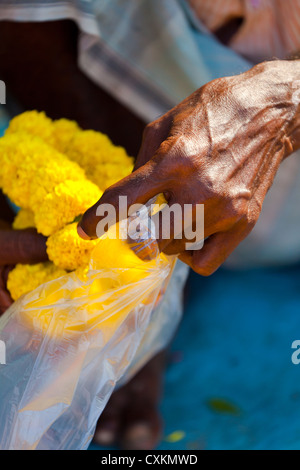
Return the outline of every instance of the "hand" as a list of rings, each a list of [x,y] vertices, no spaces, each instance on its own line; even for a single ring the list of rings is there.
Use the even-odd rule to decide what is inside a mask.
[[[12,301],[9,293],[6,288],[7,279],[9,272],[17,263],[32,264],[45,261],[47,260],[46,245],[46,238],[38,233],[33,229],[22,230],[0,229],[0,314],[4,313],[7,308],[11,305]],[[2,228],[4,224],[1,223]]]
[[[2,315],[10,306],[13,302],[12,298],[7,290],[6,285],[9,272],[13,267],[14,266],[0,266],[0,315]]]
[[[13,265],[18,263],[25,264],[33,264],[45,261],[48,259],[46,249],[46,237],[39,235],[35,229],[14,230],[10,229],[0,229],[0,266]]]
[[[127,195],[129,206],[135,203],[144,203],[157,194],[163,192],[170,206],[174,204],[204,204],[205,240],[203,250],[185,251],[186,240],[174,239],[174,233],[169,240],[158,240],[161,249],[168,254],[179,254],[179,258],[201,275],[209,275],[217,269],[234,249],[251,231],[258,219],[265,196],[272,183],[281,161],[300,146],[300,119],[299,115],[300,61],[275,61],[258,65],[242,75],[214,80],[201,88],[161,118],[147,126],[134,172],[105,191],[100,201],[85,213],[78,229],[82,237],[96,238],[96,226],[100,219],[96,215],[96,209],[100,203],[112,203],[117,209],[119,195]]]

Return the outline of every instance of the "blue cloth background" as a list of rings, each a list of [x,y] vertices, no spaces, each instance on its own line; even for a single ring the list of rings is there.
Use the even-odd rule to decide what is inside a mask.
[[[161,408],[165,423],[164,438],[158,448],[163,450],[176,449],[300,449],[300,422],[299,418],[300,392],[300,365],[294,365],[291,360],[292,353],[291,344],[296,339],[300,339],[300,265],[277,269],[258,269],[247,271],[232,271],[221,269],[209,278],[202,278],[191,272],[187,287],[187,303],[183,321],[173,344],[165,380],[165,390]],[[224,400],[223,406],[216,406],[214,400]],[[172,436],[180,437],[176,442],[168,442]],[[92,444],[91,449],[101,449]]]

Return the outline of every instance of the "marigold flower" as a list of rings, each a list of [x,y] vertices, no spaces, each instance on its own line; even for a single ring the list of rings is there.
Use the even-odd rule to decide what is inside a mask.
[[[98,240],[92,241],[87,241],[80,238],[77,232],[77,223],[66,225],[66,226],[49,237],[47,241],[47,252],[50,260],[58,267],[71,271],[88,264],[91,252],[96,244],[98,243]]]
[[[15,218],[13,222],[12,227],[16,230],[20,230],[35,227],[34,214],[32,211],[25,209],[20,209]]]
[[[35,110],[27,111],[15,117],[11,120],[8,128],[5,133],[5,135],[12,134],[19,132],[25,132],[34,136],[37,136],[42,139],[48,144],[53,145],[55,141],[53,133],[53,129],[52,120],[46,116],[45,112],[39,112]]]
[[[14,300],[24,293],[28,292],[41,284],[73,270],[86,270],[91,252],[97,242],[82,240],[77,234],[75,219],[97,202],[106,188],[129,174],[133,168],[133,160],[122,147],[116,147],[106,135],[92,130],[83,131],[76,122],[63,119],[52,121],[44,112],[28,111],[12,119],[4,137],[0,138],[0,186],[4,193],[17,205],[21,208],[14,221],[13,226],[17,230],[36,226],[37,231],[48,237],[47,246],[48,255],[52,262],[33,265],[18,265],[9,273],[8,288]]]
[[[33,265],[25,264],[17,264],[15,268],[8,275],[7,287],[11,295],[13,300],[16,300],[24,294],[30,292],[40,285],[52,280],[60,277],[66,274],[67,272],[57,267],[52,263],[47,262],[45,263],[38,263]]]
[[[67,224],[73,222],[75,218],[84,213],[88,208],[96,203],[102,194],[98,187],[88,180],[84,180],[76,181],[68,180],[54,187],[54,191],[46,195],[35,210],[35,222],[37,230],[45,236],[49,236]]]

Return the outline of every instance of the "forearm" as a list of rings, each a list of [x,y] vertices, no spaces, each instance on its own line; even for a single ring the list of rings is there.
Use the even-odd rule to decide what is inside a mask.
[[[300,60],[293,60],[275,61],[266,63],[266,66],[270,68],[278,89],[279,97],[282,93],[282,90],[285,89],[284,93],[285,93],[281,103],[276,102],[277,107],[281,105],[286,108],[286,118],[284,124],[286,131],[285,139],[286,153],[285,157],[289,155],[300,148]]]
[[[292,133],[291,140],[294,151],[300,149],[300,59],[295,60],[290,62],[293,69],[293,73],[294,73],[296,77],[293,83],[292,92],[292,99],[296,106],[295,120],[294,125],[294,129]]]

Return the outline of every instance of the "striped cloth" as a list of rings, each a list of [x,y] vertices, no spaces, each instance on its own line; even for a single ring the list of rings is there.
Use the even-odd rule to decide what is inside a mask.
[[[254,62],[258,62],[275,57],[282,59],[300,52],[300,0],[204,0],[188,0],[191,7],[197,17],[201,20],[208,30],[213,32],[220,28],[229,21],[235,18],[240,18],[244,21],[241,26],[228,44],[235,51],[245,57]]]
[[[17,21],[43,21],[69,18],[76,21],[82,33],[79,42],[79,66],[90,78],[113,95],[147,122],[152,121],[182,100],[196,89],[214,78],[226,75],[232,75],[246,70],[252,65],[232,50],[223,46],[207,33],[206,29],[189,8],[186,0],[39,0],[32,2],[24,0],[2,0],[0,4],[0,19],[7,19]]]

